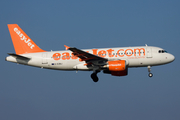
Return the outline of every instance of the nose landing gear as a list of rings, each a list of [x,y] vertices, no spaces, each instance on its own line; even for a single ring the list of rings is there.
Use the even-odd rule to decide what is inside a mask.
[[[147,66],[149,74],[147,75],[150,77],[154,76],[153,75],[151,72],[151,66]]]

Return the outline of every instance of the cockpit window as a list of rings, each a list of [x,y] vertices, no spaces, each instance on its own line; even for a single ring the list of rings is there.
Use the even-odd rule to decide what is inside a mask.
[[[159,50],[159,53],[167,53],[167,51],[165,50]]]
[[[164,50],[163,49],[164,53],[168,53],[166,52],[168,51]]]

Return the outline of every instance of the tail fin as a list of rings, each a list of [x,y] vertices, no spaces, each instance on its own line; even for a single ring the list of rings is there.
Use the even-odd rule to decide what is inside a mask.
[[[21,54],[32,53],[41,52],[45,52],[45,51],[38,47],[30,38],[17,24],[8,24],[9,31],[13,42],[14,47],[16,54]]]

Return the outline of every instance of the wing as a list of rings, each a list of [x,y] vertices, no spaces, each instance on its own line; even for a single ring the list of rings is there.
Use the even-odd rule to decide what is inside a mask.
[[[98,56],[87,52],[81,50],[76,48],[69,47],[65,45],[64,45],[66,48],[66,50],[70,50],[74,53],[72,54],[80,58],[81,60],[86,62],[87,63],[91,62],[97,65],[99,64],[103,64],[108,61],[108,59],[101,57]]]

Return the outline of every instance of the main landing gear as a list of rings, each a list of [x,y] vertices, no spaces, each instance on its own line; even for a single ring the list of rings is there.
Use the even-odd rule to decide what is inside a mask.
[[[97,73],[101,71],[96,71],[91,74],[91,78],[92,78],[94,82],[98,82],[99,78],[97,77]]]
[[[147,66],[149,74],[147,75],[150,77],[154,76],[153,75],[151,72],[151,66]]]

